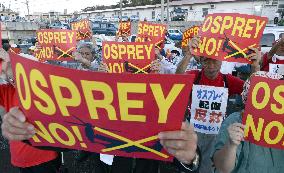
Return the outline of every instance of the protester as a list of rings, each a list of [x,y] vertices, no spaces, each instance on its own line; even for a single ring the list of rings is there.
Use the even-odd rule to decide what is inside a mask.
[[[169,153],[176,157],[173,166],[185,172],[196,172],[198,169],[199,161],[200,157],[196,147],[197,145],[197,139],[196,134],[193,130],[193,127],[188,125],[188,123],[183,123],[180,131],[165,132],[159,133],[160,142]],[[162,162],[154,160],[140,159],[135,159],[120,157],[114,157],[113,164],[111,167],[100,160],[100,154],[91,154],[90,156],[95,159],[95,164],[93,170],[97,173],[103,172],[108,172],[112,169],[112,172],[130,172],[139,173],[150,172],[157,173]],[[16,107],[15,107],[10,110],[12,111],[4,115],[3,123],[2,128],[2,132],[5,137],[10,140],[26,140],[36,133],[32,132],[27,129],[26,126],[33,126],[24,120],[26,119],[22,112]],[[85,53],[80,55],[86,59],[90,60],[90,54]],[[78,49],[82,54],[83,52],[79,45]]]
[[[61,160],[59,158],[57,153],[53,151],[46,151],[37,149],[29,145],[19,141],[10,140],[10,144],[11,162],[14,166],[18,167],[21,173],[32,173],[36,172],[55,173],[57,172],[61,164]],[[4,107],[6,112],[10,111],[14,113],[17,112],[15,107],[18,106],[18,102],[16,94],[14,79],[8,53],[4,49],[0,49],[2,61],[2,68],[4,73],[1,77],[5,78],[7,82],[6,84],[0,84],[0,105]],[[3,136],[9,138],[11,137],[11,133],[16,133],[18,137],[26,137],[30,138],[32,136],[19,128],[24,128],[31,133],[35,133],[34,127],[26,123],[25,124],[26,118],[20,119],[18,123],[14,121],[14,117],[7,115],[2,117],[3,122],[1,126],[2,130]],[[7,128],[11,126],[15,128]]]
[[[223,74],[220,72],[222,61],[204,57],[200,57],[200,61],[202,65],[202,70],[200,71],[196,70],[187,72],[189,74],[194,74],[196,75],[194,83],[196,85],[201,85],[228,88],[229,97],[235,95],[241,95],[242,89],[244,82],[240,79],[229,74]],[[205,173],[211,173],[214,171],[212,161],[210,158],[210,153],[212,152],[214,145],[214,141],[217,135],[200,133],[198,131],[198,147],[200,148],[202,157],[200,172]],[[192,39],[189,44],[189,48],[184,48],[185,52],[185,56],[178,66],[176,72],[177,74],[181,74],[185,73],[185,71],[190,60],[193,56],[192,56],[191,52],[193,52],[193,48],[198,47],[200,41],[200,37],[197,36]],[[259,70],[260,53],[257,49],[253,49],[254,54],[249,55],[250,59],[253,61],[252,66],[253,72]],[[199,100],[196,98],[190,98],[193,102]],[[188,114],[190,111],[190,104],[189,106]],[[225,99],[224,102],[228,102]]]
[[[110,71],[108,70],[108,66],[104,63],[102,61],[101,57],[97,57],[96,54],[93,44],[89,43],[84,43],[79,44],[77,50],[78,51],[74,53],[75,60],[82,64],[80,64],[79,68],[78,66],[77,69],[86,69],[94,71],[106,72]]]
[[[267,53],[263,55],[262,61],[263,61],[261,69],[263,71],[268,71],[272,72],[273,69],[270,68],[270,65],[275,65],[280,64],[282,65],[281,68],[284,68],[284,38],[282,38],[274,43],[273,44],[272,49]],[[282,71],[284,71],[283,69]]]
[[[276,149],[259,146],[247,141],[244,141],[244,129],[245,127],[242,123],[242,112],[237,112],[232,114],[226,119],[224,121],[222,125],[218,136],[216,140],[215,147],[213,153],[213,158],[214,164],[218,172],[227,173],[252,173],[250,172],[265,173],[269,172],[278,173],[282,173],[284,169],[284,151]],[[274,76],[274,79],[283,80],[284,76],[281,75],[272,75],[268,73],[262,72],[258,72],[254,75],[268,78],[272,78]],[[242,94],[243,100],[244,105],[247,99],[250,82],[248,79],[244,86],[244,90]]]

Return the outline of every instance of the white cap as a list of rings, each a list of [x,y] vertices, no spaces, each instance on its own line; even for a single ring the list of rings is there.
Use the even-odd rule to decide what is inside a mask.
[[[12,44],[11,47],[13,48],[17,48],[17,45],[16,44]]]

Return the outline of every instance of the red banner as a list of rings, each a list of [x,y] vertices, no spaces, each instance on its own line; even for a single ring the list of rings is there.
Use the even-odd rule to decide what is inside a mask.
[[[155,53],[154,49],[155,45],[153,43],[125,42],[103,42],[103,47],[102,54],[103,60],[108,66],[111,73],[135,73],[133,74],[143,73],[147,74],[150,73],[150,66],[155,57]]]
[[[274,148],[283,150],[284,148],[283,142],[284,138],[284,80],[276,80],[267,78],[259,77],[252,77],[251,83],[247,102],[245,112],[243,118],[243,122],[246,126],[245,133],[245,139],[255,144],[266,147],[270,148]]]
[[[188,45],[190,41],[194,36],[198,35],[198,34],[200,27],[201,26],[194,26],[188,29],[183,33],[182,46],[183,47],[189,46]]]
[[[153,42],[158,46],[164,42],[166,31],[167,26],[162,24],[157,24],[145,22],[139,22],[138,27],[138,35],[136,41],[139,42]]]
[[[81,40],[92,39],[92,29],[91,25],[92,26],[91,22],[87,19],[82,19],[84,20],[79,20],[81,21],[71,23],[71,29],[76,31],[77,33],[77,41]]]
[[[125,21],[127,22],[120,22],[119,25],[119,29],[117,35],[118,36],[130,36],[131,34],[131,22],[129,21]]]
[[[130,157],[164,160],[172,161],[172,157],[161,147],[157,135],[160,131],[168,131],[179,130],[184,117],[184,112],[187,106],[188,100],[188,96],[191,90],[194,76],[190,75],[174,75],[139,74],[135,75],[131,74],[117,74],[82,71],[55,66],[34,61],[21,57],[15,54],[11,54],[12,67],[14,72],[20,106],[24,113],[27,117],[28,121],[35,125],[37,133],[30,141],[33,146],[48,146],[66,148]]]
[[[44,30],[41,30],[37,31],[37,38],[38,42],[41,47],[41,49],[35,51],[35,57],[41,61],[50,60],[69,61],[73,60],[72,54],[76,49],[76,33],[75,31],[56,29],[48,29]]]
[[[268,20],[266,17],[262,17],[250,15],[241,14],[233,13],[221,13],[219,14],[211,14],[207,16],[204,22],[202,27],[200,29],[199,34],[201,37],[201,42],[198,49],[195,50],[194,54],[197,56],[202,56],[210,58],[217,59],[223,61],[234,62],[247,63],[251,63],[247,58],[249,54],[254,52],[249,48],[255,48],[259,47],[260,41],[265,27]]]

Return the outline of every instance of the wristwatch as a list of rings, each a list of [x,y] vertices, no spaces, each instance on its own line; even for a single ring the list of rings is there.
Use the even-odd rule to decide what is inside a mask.
[[[181,162],[180,162],[182,166],[186,169],[190,171],[195,171],[199,168],[200,158],[199,152],[197,151],[195,156],[191,164],[185,164]]]

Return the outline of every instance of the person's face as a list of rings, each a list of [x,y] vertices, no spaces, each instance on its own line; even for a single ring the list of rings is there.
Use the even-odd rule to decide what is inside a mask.
[[[277,55],[284,56],[284,44],[280,44],[280,45],[276,52]]]
[[[216,60],[208,58],[201,58],[202,65],[204,70],[205,76],[209,78],[210,79],[215,79],[220,71],[222,63],[221,61]]]
[[[87,60],[92,61],[93,59],[92,50],[86,47],[84,47],[80,49],[79,52],[81,54],[82,58],[86,59]]]

